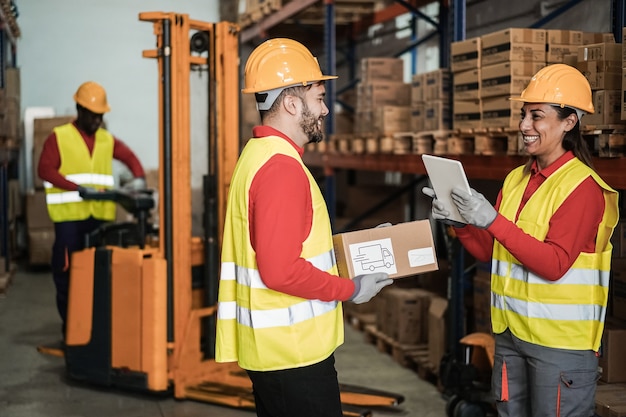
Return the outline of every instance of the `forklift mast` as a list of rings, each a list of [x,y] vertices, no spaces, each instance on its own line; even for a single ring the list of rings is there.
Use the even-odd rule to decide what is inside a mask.
[[[229,182],[239,154],[239,27],[230,22],[210,23],[190,19],[186,14],[158,12],[139,13],[139,21],[152,22],[156,41],[156,49],[143,51],[143,57],[156,59],[158,64],[159,94],[159,217],[160,225],[158,253],[167,262],[167,339],[169,375],[177,398],[187,397],[185,387],[207,380],[207,373],[213,373],[215,364],[211,359],[214,343],[214,315],[217,303],[217,287],[219,268],[219,243],[222,236]],[[190,148],[190,73],[194,65],[208,69],[208,130],[207,134],[208,174],[204,179],[205,195],[204,238],[192,237],[191,188],[191,153],[197,151]],[[192,307],[192,267],[203,265],[204,277],[204,306],[197,308]],[[200,341],[204,335],[205,347],[203,352]]]

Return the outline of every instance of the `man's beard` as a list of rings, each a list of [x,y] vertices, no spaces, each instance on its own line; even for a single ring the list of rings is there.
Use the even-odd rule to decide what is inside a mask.
[[[324,133],[318,125],[318,121],[320,120],[320,117],[315,117],[309,109],[306,103],[302,99],[303,105],[303,109],[300,122],[300,126],[309,139],[308,143],[317,143],[321,142],[324,138]]]

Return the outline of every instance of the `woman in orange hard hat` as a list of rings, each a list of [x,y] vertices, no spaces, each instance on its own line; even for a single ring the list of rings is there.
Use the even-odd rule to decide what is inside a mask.
[[[358,276],[351,280],[339,277],[333,250],[332,231],[325,202],[316,182],[302,160],[305,144],[323,140],[323,119],[330,112],[325,103],[325,81],[336,77],[322,74],[318,62],[306,47],[291,39],[278,38],[265,41],[252,52],[245,66],[245,93],[254,93],[263,124],[255,127],[237,162],[230,185],[222,246],[222,261],[219,287],[216,344],[216,362],[237,362],[248,374],[252,382],[257,415],[263,417],[342,417],[342,411],[338,381],[334,363],[334,351],[344,340],[341,301],[367,302],[392,281],[385,272]]]
[[[468,225],[456,225],[457,236],[468,251],[480,261],[491,261],[491,304],[492,326],[496,341],[492,386],[499,415],[515,417],[566,416],[593,417],[599,350],[606,312],[612,247],[610,238],[618,220],[618,195],[593,169],[591,156],[582,137],[580,121],[584,114],[594,112],[590,84],[576,68],[562,64],[553,64],[543,68],[534,75],[521,95],[510,99],[523,103],[519,125],[525,150],[530,156],[528,162],[507,175],[494,207],[479,193],[472,189],[471,194],[455,189],[451,196]],[[449,214],[435,198],[432,207],[432,217],[445,221]],[[425,193],[433,197],[432,190],[426,188]]]

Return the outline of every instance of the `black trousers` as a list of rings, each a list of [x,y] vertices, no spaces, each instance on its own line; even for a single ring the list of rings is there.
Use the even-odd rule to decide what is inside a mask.
[[[55,240],[52,251],[51,267],[56,290],[56,302],[59,315],[62,321],[62,331],[64,336],[65,332],[68,300],[70,267],[71,253],[84,249],[85,245],[85,235],[92,232],[106,222],[101,220],[95,219],[91,217],[85,220],[78,221],[58,222],[54,224],[55,228]]]
[[[336,371],[334,366],[335,362],[334,355],[319,363],[304,367],[284,370],[264,372],[252,371],[247,372],[253,384],[253,388],[256,405],[256,412],[258,417],[342,417],[340,394]]]

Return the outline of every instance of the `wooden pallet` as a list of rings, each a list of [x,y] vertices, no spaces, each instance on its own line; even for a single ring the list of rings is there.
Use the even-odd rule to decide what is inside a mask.
[[[448,139],[450,138],[452,131],[445,129],[415,132],[413,134],[413,141],[412,145],[413,153],[419,154],[430,153],[437,155],[442,155],[447,153],[448,143]]]
[[[365,331],[365,328],[370,325],[375,325],[376,321],[376,313],[361,313],[345,310],[344,311],[344,317],[346,321],[350,325],[355,329],[359,331]]]
[[[389,354],[393,360],[404,367],[414,370],[422,379],[432,382],[437,380],[437,369],[428,361],[429,353],[428,346],[425,344],[413,345],[400,343],[377,329],[376,325],[365,325],[365,340],[370,343],[375,345],[380,352]]]
[[[621,157],[626,156],[626,125],[620,124],[612,125],[586,125],[581,127],[581,132],[593,156],[602,157]]]

